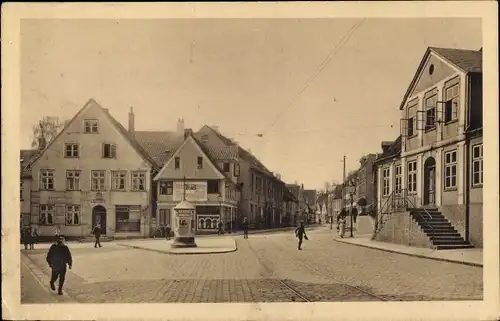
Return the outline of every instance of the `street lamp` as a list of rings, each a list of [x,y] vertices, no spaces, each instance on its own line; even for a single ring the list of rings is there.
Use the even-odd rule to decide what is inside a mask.
[[[353,237],[353,214],[352,212],[354,200],[354,195],[356,192],[356,182],[358,181],[353,179],[350,183],[349,181],[348,190],[350,198],[350,205],[351,205],[349,209],[350,221],[350,237]]]

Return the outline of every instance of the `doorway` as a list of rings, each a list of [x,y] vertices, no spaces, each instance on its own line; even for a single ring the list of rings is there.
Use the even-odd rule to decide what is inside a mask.
[[[424,166],[424,199],[423,206],[435,206],[436,202],[435,198],[436,192],[436,163],[434,157],[430,157],[425,160]]]
[[[106,235],[107,228],[106,225],[106,219],[107,215],[105,207],[102,206],[102,205],[98,205],[93,208],[92,213],[92,228],[98,224],[100,225],[102,235]]]

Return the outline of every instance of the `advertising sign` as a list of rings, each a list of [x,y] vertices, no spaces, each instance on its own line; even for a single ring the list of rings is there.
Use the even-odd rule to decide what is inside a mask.
[[[182,201],[184,198],[184,192],[187,201],[208,201],[207,188],[207,182],[187,182],[184,189],[184,182],[174,182],[174,186],[173,197],[174,201]]]

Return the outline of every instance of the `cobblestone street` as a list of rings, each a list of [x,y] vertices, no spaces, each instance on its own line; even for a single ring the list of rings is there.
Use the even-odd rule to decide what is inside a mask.
[[[253,235],[247,240],[239,236],[235,237],[238,248],[236,252],[220,254],[194,255],[172,255],[143,250],[133,249],[113,243],[105,243],[102,249],[94,249],[91,244],[69,244],[73,254],[74,265],[67,275],[65,290],[70,300],[84,303],[209,302],[273,302],[401,300],[482,300],[482,268],[418,258],[335,242],[329,229],[324,228],[310,232],[302,251],[298,251],[293,232]],[[22,303],[46,302],[51,295],[37,288],[41,285],[31,279],[26,267],[21,269],[22,276]],[[33,250],[22,260],[33,269],[39,269],[43,284],[48,282],[49,270],[45,260],[46,250]]]

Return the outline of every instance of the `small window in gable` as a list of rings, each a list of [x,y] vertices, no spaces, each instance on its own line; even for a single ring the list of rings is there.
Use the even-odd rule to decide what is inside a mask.
[[[204,143],[208,143],[209,138],[208,135],[204,135],[202,136],[201,137],[201,142]]]
[[[223,166],[223,170],[225,173],[229,173],[230,171],[230,163],[224,163]]]
[[[114,144],[105,143],[103,144],[102,145],[102,158],[106,158],[108,159],[112,158],[116,158],[116,145]]]
[[[67,143],[69,144],[65,144],[65,158],[78,158],[79,156],[79,145],[74,143]]]
[[[197,167],[198,169],[202,169],[203,167],[203,157],[197,157]]]
[[[175,169],[180,169],[180,157],[175,157],[174,162],[175,162],[174,166],[175,164]]]
[[[94,119],[88,119],[84,121],[84,132],[87,133],[98,133],[98,120]]]

